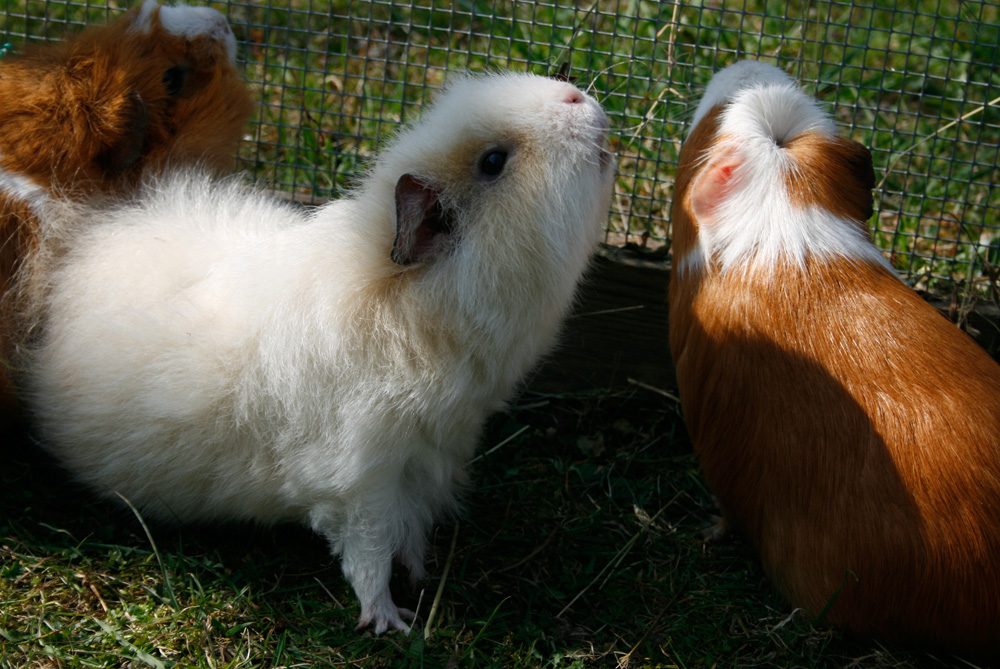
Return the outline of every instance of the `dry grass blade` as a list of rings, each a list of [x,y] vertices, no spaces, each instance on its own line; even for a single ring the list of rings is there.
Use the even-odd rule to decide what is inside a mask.
[[[456,547],[459,528],[459,523],[456,521],[454,525],[452,536],[447,558],[438,584],[431,607],[429,611],[423,633],[424,641],[429,640],[434,630],[434,625],[444,589],[450,570]]]

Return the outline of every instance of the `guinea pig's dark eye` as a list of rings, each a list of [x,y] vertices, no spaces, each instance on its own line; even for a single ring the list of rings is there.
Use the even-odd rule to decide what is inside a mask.
[[[484,177],[489,178],[494,178],[500,175],[507,161],[508,153],[502,150],[495,150],[488,153],[480,160],[479,167],[480,174]]]
[[[170,68],[164,72],[162,81],[169,96],[174,97],[180,94],[191,68],[185,66],[179,65]]]

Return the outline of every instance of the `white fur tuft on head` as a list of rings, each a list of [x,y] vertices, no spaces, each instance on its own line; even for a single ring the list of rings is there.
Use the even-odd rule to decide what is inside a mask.
[[[48,195],[46,189],[27,176],[0,167],[0,192],[14,198],[23,200],[32,205],[45,201]],[[4,156],[0,153],[0,165]]]
[[[695,128],[709,110],[718,105],[726,104],[739,92],[747,88],[779,85],[796,86],[791,76],[778,68],[755,60],[743,60],[735,63],[714,74],[706,88],[692,120],[691,129]]]
[[[161,6],[157,0],[145,0],[133,22],[133,29],[147,33],[151,30],[154,17],[158,11],[160,23],[166,32],[177,37],[188,39],[204,36],[225,43],[228,58],[231,63],[235,63],[236,53],[236,41],[226,19],[220,12],[208,7],[192,7],[184,5]]]
[[[792,140],[810,134],[832,139],[837,138],[837,129],[829,114],[814,100],[800,91],[791,78],[780,69],[755,61],[740,61],[714,75],[695,113],[692,133],[709,115],[718,114],[716,134],[704,137],[698,150],[700,170],[691,187],[699,234],[691,249],[678,260],[678,268],[685,272],[714,262],[722,270],[740,268],[752,272],[767,271],[781,261],[803,266],[808,256],[860,258],[889,266],[860,225],[791,192],[787,184],[792,177],[811,182],[817,167],[805,165],[785,147]],[[724,186],[698,181],[714,170],[725,170]]]

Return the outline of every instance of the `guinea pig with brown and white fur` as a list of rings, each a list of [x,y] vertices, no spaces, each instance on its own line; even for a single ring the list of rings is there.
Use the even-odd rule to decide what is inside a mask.
[[[706,90],[681,153],[673,212],[674,269],[670,285],[670,340],[684,416],[707,481],[729,523],[747,535],[773,582],[793,605],[860,634],[982,659],[1000,656],[1000,367],[975,343],[903,283],[871,241],[866,222],[872,214],[874,174],[868,149],[839,136],[830,115],[775,67],[744,60],[717,73]]]
[[[253,109],[252,98],[235,65],[236,41],[223,15],[207,7],[161,6],[154,0],[148,0],[109,25],[90,28],[62,43],[24,46],[0,60],[0,346],[0,359],[17,368],[16,348],[24,333],[18,318],[19,298],[30,300],[28,287],[17,283],[31,280],[30,257],[38,250],[38,206],[54,195],[82,200],[95,195],[121,194],[135,187],[145,174],[169,165],[196,163],[214,171],[225,172],[235,167],[236,149]],[[0,367],[0,407],[12,410],[15,393],[4,365]]]
[[[417,123],[399,134],[352,194],[310,213],[238,185],[185,171],[152,180],[131,205],[90,212],[88,224],[56,224],[52,228],[76,231],[67,257],[51,276],[39,345],[28,356],[28,397],[43,445],[79,479],[110,498],[119,492],[149,516],[168,521],[303,522],[327,539],[361,603],[360,627],[406,630],[410,612],[396,607],[388,585],[394,556],[420,580],[429,527],[454,504],[486,417],[503,407],[527,373],[551,347],[608,215],[614,169],[606,148],[607,118],[598,103],[567,82],[510,73],[456,78]],[[80,216],[78,208],[50,215]]]

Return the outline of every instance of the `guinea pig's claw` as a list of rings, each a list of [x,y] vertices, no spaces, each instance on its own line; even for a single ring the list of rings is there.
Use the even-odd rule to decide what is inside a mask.
[[[361,616],[355,630],[359,631],[374,623],[374,634],[379,635],[390,630],[399,631],[406,635],[410,633],[410,626],[403,622],[403,618],[411,621],[415,618],[415,613],[409,610],[391,605],[391,609],[380,610],[373,610]]]

